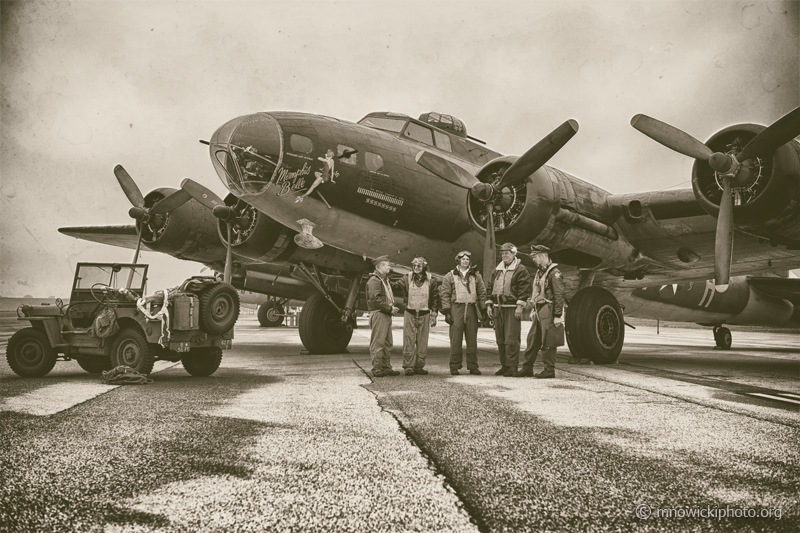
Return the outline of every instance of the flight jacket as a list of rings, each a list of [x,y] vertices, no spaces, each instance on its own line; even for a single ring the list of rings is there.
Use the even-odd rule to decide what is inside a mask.
[[[478,314],[478,318],[481,319],[482,311],[485,310],[486,294],[486,289],[481,274],[478,272],[476,267],[472,266],[467,271],[466,276],[462,276],[461,273],[457,267],[447,273],[442,280],[440,292],[441,298],[441,308],[443,313],[449,313],[455,296],[455,287],[456,277],[468,284],[470,277],[475,278],[476,296],[476,309]]]
[[[520,259],[515,258],[516,264],[512,275],[510,289],[511,297],[502,302],[507,305],[514,304],[524,306],[530,297],[532,289],[530,275]],[[487,301],[496,304],[500,303],[498,297],[491,295],[492,287],[493,289],[495,279],[499,273],[500,263],[492,272],[491,278],[486,287],[489,294]]]
[[[370,276],[366,284],[367,296],[367,305],[369,311],[377,310],[390,316],[392,315],[393,302],[389,302],[388,296],[382,279],[377,272],[373,272]],[[389,284],[390,282],[387,276],[386,283]]]
[[[441,307],[440,290],[440,281],[431,275],[430,279],[428,305],[430,312],[436,314]],[[391,284],[392,290],[397,290],[408,297],[409,292],[408,279],[408,275],[403,275],[400,280]]]

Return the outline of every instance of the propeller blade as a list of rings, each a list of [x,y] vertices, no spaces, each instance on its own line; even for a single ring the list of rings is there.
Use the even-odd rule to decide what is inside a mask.
[[[579,126],[577,121],[570,119],[559,126],[548,135],[531,148],[507,169],[496,188],[499,191],[508,186],[520,183],[527,177],[537,170],[553,157],[578,131]]]
[[[224,202],[214,193],[211,190],[189,178],[185,178],[181,183],[181,189],[187,192],[190,196],[209,209],[213,210],[217,206],[225,206]]]
[[[700,160],[707,161],[714,153],[709,147],[690,135],[670,125],[642,114],[636,114],[631,121],[631,125],[636,129],[662,145],[684,155]]]
[[[232,255],[232,246],[231,242],[232,238],[231,233],[231,225],[229,222],[227,225],[227,236],[226,259],[224,269],[223,280],[226,284],[231,282]]]
[[[494,226],[493,213],[493,203],[489,201],[486,205],[487,209],[487,224],[485,242],[483,263],[484,277],[485,282],[487,283],[496,265],[496,250]]]
[[[799,107],[788,113],[768,127],[751,140],[737,157],[738,161],[744,161],[756,157],[768,155],[778,149],[779,147],[800,135],[800,107]]]
[[[462,188],[469,189],[479,181],[466,170],[459,166],[439,156],[424,150],[418,153],[415,158],[418,164],[430,172],[439,177]]]
[[[733,200],[731,194],[731,177],[723,177],[723,193],[720,206],[716,229],[715,246],[715,283],[716,287],[719,292],[725,292],[728,287],[730,276],[732,252],[734,223],[733,218]]]
[[[190,194],[183,189],[178,189],[177,191],[164,198],[159,201],[152,207],[150,209],[150,214],[166,214],[176,209],[181,206],[192,198]]]
[[[124,193],[134,207],[144,207],[144,199],[140,190],[132,178],[128,173],[120,164],[114,167],[114,173]]]

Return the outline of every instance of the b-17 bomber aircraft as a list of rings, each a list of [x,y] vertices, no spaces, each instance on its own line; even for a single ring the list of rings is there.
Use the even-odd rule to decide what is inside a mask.
[[[730,333],[724,323],[800,327],[800,280],[758,275],[800,267],[800,143],[800,107],[769,126],[736,124],[716,133],[704,143],[670,125],[640,114],[630,121],[635,128],[673,151],[695,159],[691,189],[623,194],[613,194],[545,163],[578,132],[578,122],[568,119],[521,156],[501,155],[467,133],[465,125],[455,117],[430,111],[417,119],[394,112],[374,112],[355,123],[325,116],[294,112],[259,112],[228,121],[207,142],[214,170],[230,193],[223,199],[188,177],[178,189],[163,187],[144,195],[121,165],[114,172],[130,202],[135,225],[60,228],[61,233],[86,240],[137,249],[143,242],[149,249],[206,265],[222,273],[237,288],[281,298],[305,301],[299,319],[300,340],[310,353],[342,352],[350,341],[356,310],[366,310],[364,288],[372,258],[388,255],[400,272],[417,256],[426,256],[431,271],[440,276],[453,268],[456,252],[469,249],[487,274],[497,265],[496,242],[513,242],[524,253],[533,245],[546,245],[562,271],[567,288],[566,333],[572,355],[607,364],[618,359],[624,340],[624,315],[700,323],[714,328],[717,345],[730,348]]]

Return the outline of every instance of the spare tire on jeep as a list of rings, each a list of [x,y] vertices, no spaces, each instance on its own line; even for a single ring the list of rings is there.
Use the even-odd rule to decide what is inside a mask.
[[[203,330],[210,334],[218,335],[223,334],[232,329],[238,318],[240,309],[239,296],[234,287],[227,283],[215,283],[202,291],[200,295],[200,323]]]

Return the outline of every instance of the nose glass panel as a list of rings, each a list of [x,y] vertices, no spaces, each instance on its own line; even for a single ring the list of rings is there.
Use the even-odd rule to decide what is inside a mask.
[[[279,123],[266,112],[237,118],[227,123],[217,130],[210,141],[210,155],[217,173],[224,184],[238,196],[256,195],[265,191],[274,177],[282,161],[283,147],[283,136]]]

